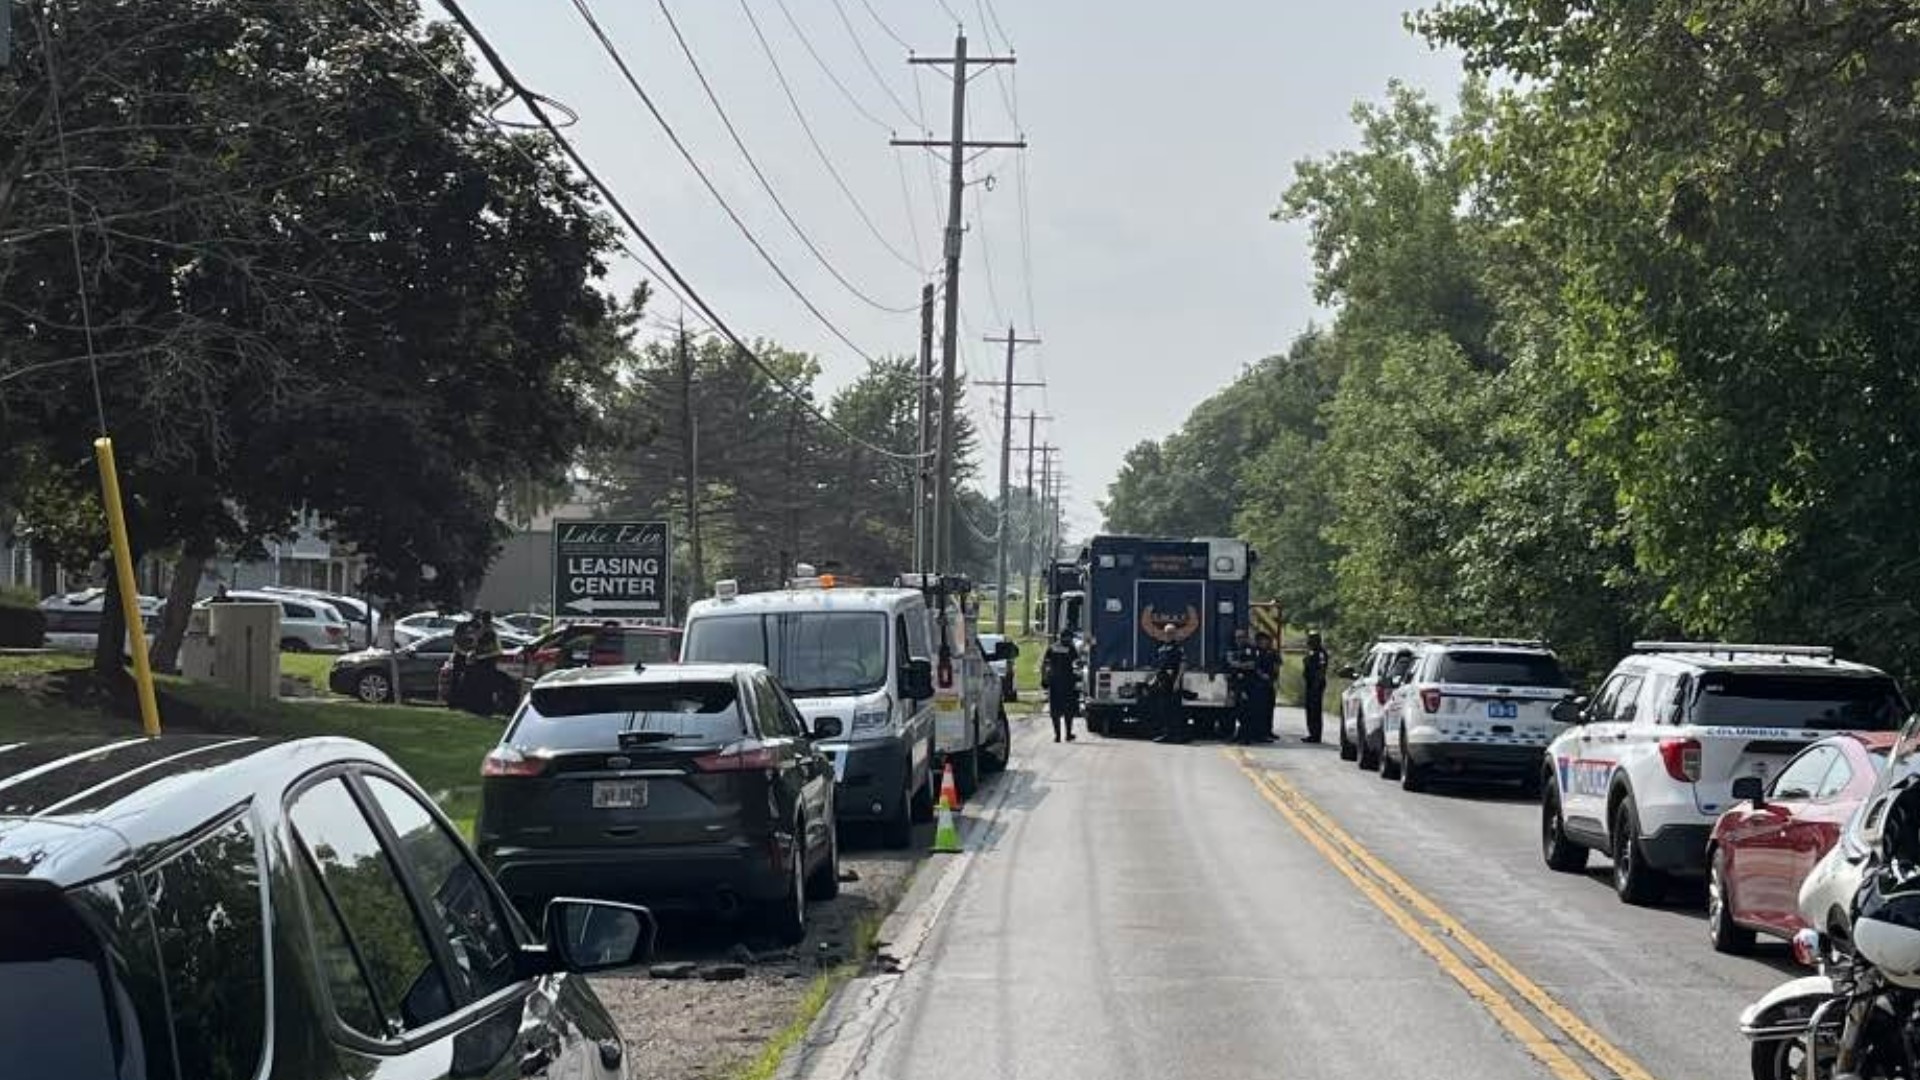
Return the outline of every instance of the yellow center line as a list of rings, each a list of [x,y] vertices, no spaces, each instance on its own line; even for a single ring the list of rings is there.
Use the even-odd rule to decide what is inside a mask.
[[[1501,994],[1381,888],[1358,869],[1295,808],[1264,782],[1241,756],[1236,762],[1254,783],[1256,790],[1287,820],[1290,825],[1410,939],[1424,951],[1501,1025],[1527,1052],[1541,1062],[1558,1080],[1590,1080],[1588,1074],[1557,1044]]]
[[[1395,895],[1450,936],[1584,1050],[1622,1080],[1655,1080],[1648,1070],[1602,1036],[1439,905],[1417,889],[1344,830],[1285,778],[1271,772],[1255,772],[1242,754],[1239,764],[1271,798],[1301,816],[1352,859],[1368,870]]]

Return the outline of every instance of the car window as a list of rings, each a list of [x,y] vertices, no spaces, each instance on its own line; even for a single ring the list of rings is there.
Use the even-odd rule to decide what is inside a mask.
[[[384,777],[368,775],[364,782],[393,829],[406,862],[422,892],[433,907],[454,962],[451,973],[463,1000],[481,999],[514,983],[515,942],[476,864],[413,795]]]
[[[1769,798],[1778,801],[1795,801],[1811,799],[1818,790],[1822,779],[1831,767],[1837,750],[1830,746],[1816,746],[1805,751],[1789,763],[1774,780]]]
[[[414,648],[415,654],[432,655],[450,655],[454,650],[454,643],[452,635],[444,634],[436,634],[419,640]]]
[[[316,618],[314,610],[306,606],[283,601],[281,605],[283,610],[283,616],[288,619],[307,620],[312,620]]]
[[[137,1019],[128,1000],[114,1000],[107,991],[120,985],[113,977],[113,963],[81,914],[59,893],[0,891],[0,932],[0,1053],[8,1063],[31,1062],[37,1077],[141,1077],[145,1058],[167,1054],[164,1032],[130,1029]],[[32,933],[11,932],[13,928],[29,926]],[[136,963],[147,958],[136,954],[128,958]]]
[[[706,617],[696,620],[687,628],[684,649],[686,659],[694,661],[767,664],[767,630],[761,616],[750,614]]]
[[[802,735],[802,729],[793,725],[781,707],[774,687],[770,679],[763,677],[754,677],[750,681],[760,733],[763,737],[780,738],[794,738]]]
[[[931,633],[924,608],[909,608],[905,623],[905,633],[904,644],[908,658],[932,659]]]
[[[1628,677],[1621,674],[1615,674],[1606,681],[1594,699],[1591,709],[1592,719],[1596,722],[1606,722],[1614,719],[1622,689]]]
[[[392,862],[343,780],[335,778],[317,784],[300,795],[288,813],[295,833],[320,880],[322,896],[311,907],[331,905],[373,991],[376,1004],[391,1030],[367,1034],[391,1034],[424,1026],[452,1011],[452,997]]]
[[[266,1013],[264,905],[256,839],[244,814],[209,834],[178,855],[145,870],[142,875],[173,1021],[175,1053],[182,1077],[249,1080],[257,1073],[265,1041]]]
[[[1854,774],[1853,767],[1844,751],[1836,751],[1830,768],[1820,782],[1814,793],[1814,799],[1823,801],[1830,800],[1841,795],[1852,782]]]
[[[321,882],[311,859],[303,856],[295,858],[302,887],[310,899],[309,923],[321,972],[336,1016],[348,1027],[365,1034],[377,1036],[385,1033],[385,1025],[373,996],[368,973],[349,938],[339,913]]]
[[[731,678],[722,680],[637,684],[582,684],[536,687],[529,696],[529,706],[516,720],[506,739],[514,745],[555,749],[583,749],[603,747],[622,733],[650,733],[661,742],[728,743],[744,737],[746,729],[738,689]]]
[[[1434,665],[1433,681],[1458,684],[1518,687],[1564,687],[1570,685],[1555,657],[1551,654],[1510,651],[1453,649],[1438,653]]]
[[[1640,674],[1626,675],[1622,680],[1615,703],[1615,721],[1621,723],[1635,723],[1640,717],[1639,703],[1640,691],[1645,678]]]
[[[1907,714],[1893,680],[1883,677],[1712,671],[1699,676],[1693,704],[1693,722],[1698,725],[1876,731],[1894,731]]]
[[[1671,673],[1655,673],[1647,676],[1643,684],[1640,709],[1650,722],[1661,725],[1679,724],[1683,716],[1678,692],[1680,681],[1679,676]]]

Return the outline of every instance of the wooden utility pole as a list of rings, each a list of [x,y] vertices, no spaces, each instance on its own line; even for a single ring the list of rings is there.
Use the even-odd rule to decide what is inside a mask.
[[[1045,530],[1045,507],[1034,487],[1034,455],[1042,449],[1037,442],[1037,421],[1054,419],[1030,410],[1028,414],[1028,437],[1026,446],[1013,448],[1027,453],[1023,534],[1025,550],[1023,554],[1024,630],[1032,633],[1034,584],[1033,577],[1037,572],[1042,588],[1047,587],[1050,580],[1051,559],[1042,564],[1039,557]]]
[[[689,597],[697,599],[705,596],[699,502],[698,418],[695,409],[695,367],[691,340],[682,322],[677,332],[675,346],[682,392],[683,422],[682,442],[684,486],[691,575]]]
[[[913,502],[914,550],[913,567],[917,573],[929,571],[931,540],[928,518],[927,482],[929,469],[928,452],[933,441],[932,416],[933,390],[932,375],[932,335],[934,320],[934,286],[930,283],[923,286],[921,302],[921,332],[917,392],[918,439],[917,446],[918,457],[915,463]]]
[[[1004,381],[998,384],[975,384],[997,386],[1003,389],[1003,428],[1001,444],[999,499],[999,527],[996,531],[996,633],[1005,636],[1007,599],[1006,588],[1010,514],[1009,507],[1010,492],[1011,440],[1014,390],[1018,387],[1040,387],[1046,385],[1041,382],[1016,382],[1014,378],[1015,350],[1020,344],[1040,344],[1039,338],[1019,338],[1010,325],[1004,338],[990,337],[984,340],[997,343],[1004,341],[1006,348]]]

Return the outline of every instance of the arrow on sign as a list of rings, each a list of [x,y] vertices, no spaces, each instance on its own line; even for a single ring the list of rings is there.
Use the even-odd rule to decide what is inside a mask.
[[[610,612],[628,611],[649,612],[658,612],[661,606],[655,602],[635,602],[599,600],[588,598],[569,602],[564,606],[571,610],[583,611],[590,614],[603,611]]]

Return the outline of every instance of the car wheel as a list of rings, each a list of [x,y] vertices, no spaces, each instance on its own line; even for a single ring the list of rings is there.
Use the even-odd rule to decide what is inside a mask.
[[[393,688],[387,673],[375,670],[361,672],[354,684],[355,697],[363,702],[371,704],[380,704],[389,702],[393,696]]]
[[[1544,784],[1542,798],[1542,852],[1545,863],[1550,869],[1564,873],[1580,873],[1585,870],[1589,856],[1588,850],[1566,837],[1557,789],[1551,784]]]
[[[766,928],[779,943],[789,945],[798,943],[805,938],[806,928],[804,855],[805,843],[804,823],[795,821],[795,838],[787,872],[787,880],[783,896],[769,904],[766,919]]]
[[[996,751],[988,752],[983,748],[984,758],[982,772],[989,774],[997,774],[1003,772],[1010,763],[1011,745],[1011,731],[1004,709],[1000,709],[996,724],[996,740],[998,747]]]
[[[1658,899],[1664,886],[1663,876],[1646,863],[1643,849],[1640,843],[1637,815],[1629,796],[1619,802],[1612,816],[1612,850],[1615,892],[1623,902],[1636,905],[1649,905]]]
[[[1392,781],[1400,779],[1402,771],[1402,762],[1386,752],[1383,744],[1372,751],[1373,757],[1378,769],[1379,775],[1383,780]],[[1364,744],[1362,752],[1367,752]]]
[[[1356,721],[1356,758],[1358,768],[1364,771],[1382,770],[1384,775],[1384,765],[1381,752],[1371,741],[1363,723]]]
[[[1339,756],[1342,761],[1356,761],[1358,757],[1358,747],[1349,739],[1347,726],[1343,719],[1339,729]]]
[[[1427,788],[1426,771],[1408,754],[1403,731],[1400,746],[1400,751],[1397,767],[1400,783],[1403,790],[1412,793],[1422,792]]]
[[[301,639],[288,637],[281,640],[280,647],[282,651],[294,653],[305,653],[310,651],[308,645]]]
[[[976,742],[976,749],[950,756],[953,763],[958,793],[962,801],[970,801],[978,790],[980,782],[980,759],[984,751],[979,748]]]
[[[1735,955],[1744,955],[1752,951],[1756,938],[1755,932],[1738,925],[1733,917],[1729,884],[1726,874],[1724,849],[1715,846],[1709,853],[1709,866],[1707,912],[1709,939],[1712,946],[1718,952]]]
[[[837,828],[828,827],[828,851],[821,864],[808,879],[806,886],[806,899],[821,901],[836,899],[840,891],[840,854]]]

